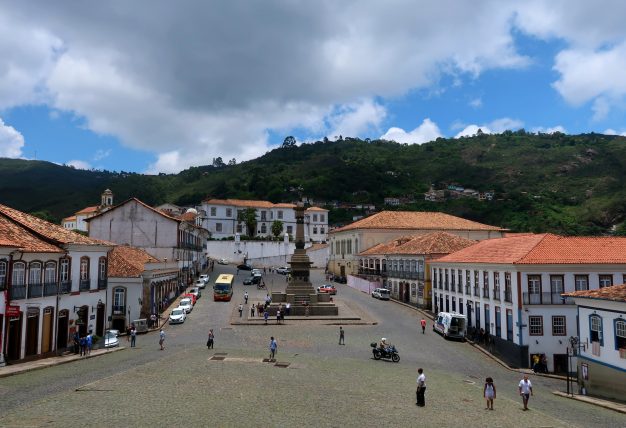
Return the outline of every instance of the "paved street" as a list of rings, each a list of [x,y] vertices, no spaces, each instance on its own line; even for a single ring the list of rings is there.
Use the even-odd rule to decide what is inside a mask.
[[[423,336],[417,329],[419,313],[396,303],[377,300],[340,284],[337,298],[368,312],[376,325],[346,325],[346,346],[338,346],[338,326],[315,321],[288,322],[284,325],[232,325],[231,320],[239,317],[234,307],[241,301],[244,288],[250,293],[250,303],[262,300],[266,292],[240,283],[248,273],[240,273],[235,288],[235,297],[231,303],[212,302],[208,287],[184,325],[167,326],[166,351],[159,351],[157,333],[138,336],[137,347],[95,358],[0,379],[0,426],[120,425],[125,426],[167,425],[208,426],[278,425],[329,426],[435,426],[600,426],[613,427],[626,426],[626,415],[552,395],[553,390],[564,389],[563,381],[533,376],[535,395],[530,402],[531,411],[523,412],[516,388],[521,375],[501,367],[467,344],[447,341],[429,330]],[[383,336],[396,343],[402,359],[399,364],[372,360],[370,344]],[[486,375],[494,378],[498,393],[494,411],[483,411],[482,388]],[[417,367],[424,367],[427,378],[426,408],[415,407],[415,380]],[[262,361],[268,356],[267,345],[272,334],[279,340],[278,362],[289,366],[284,368]],[[267,274],[266,283],[270,288],[279,289],[286,285],[284,276]],[[205,344],[209,327],[216,332],[215,351],[207,351]],[[321,284],[322,274],[318,270],[312,275],[316,285]],[[217,266],[212,278],[221,271],[233,271],[232,267]],[[224,360],[210,360],[217,353],[223,353]]]

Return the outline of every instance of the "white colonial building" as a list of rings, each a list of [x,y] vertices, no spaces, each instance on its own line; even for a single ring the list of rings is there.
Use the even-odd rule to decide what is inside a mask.
[[[282,222],[282,230],[278,237],[282,237],[285,233],[292,237],[296,232],[295,204],[281,203],[276,204],[266,201],[230,199],[223,200],[219,199],[209,199],[203,201],[199,210],[203,227],[210,231],[212,238],[216,239],[233,238],[236,234],[247,235],[248,233],[245,223],[238,221],[238,212],[248,209],[255,209],[257,223],[254,236],[267,237],[272,237],[272,224],[276,221]],[[328,211],[318,207],[311,207],[305,210],[305,242],[321,243],[326,242],[328,235]]]
[[[106,326],[107,276],[108,252],[113,246],[108,243],[92,239],[0,204],[0,235],[4,244],[0,250],[0,286],[6,293],[6,303],[0,315],[2,322],[2,351],[7,361],[51,355],[63,350],[70,344],[72,336],[76,330],[82,337],[91,331],[102,337]]]
[[[562,295],[577,290],[592,290],[623,282],[626,271],[626,238],[592,237],[564,237],[548,234],[523,234],[503,238],[486,240],[432,262],[433,294],[433,311],[459,312],[467,316],[469,325],[478,330],[483,329],[493,340],[493,351],[510,364],[520,367],[530,367],[533,355],[545,356],[549,371],[566,372],[568,337],[577,334],[577,311],[572,299]]]
[[[207,263],[205,248],[209,234],[204,228],[196,226],[193,219],[195,214],[190,216],[191,221],[187,221],[183,218],[171,216],[148,205],[135,198],[131,198],[89,219],[89,234],[91,238],[101,239],[118,244],[141,248],[156,258],[162,261],[176,261],[182,273],[183,280],[188,281],[204,267]]]
[[[626,396],[626,285],[620,284],[615,286],[592,290],[579,291],[567,294],[575,301],[578,312],[578,331],[577,342],[574,347],[578,352],[578,375],[579,393],[584,388],[586,394],[621,400]]]

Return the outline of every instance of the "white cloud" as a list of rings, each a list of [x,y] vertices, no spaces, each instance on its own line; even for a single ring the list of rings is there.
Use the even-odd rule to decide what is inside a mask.
[[[88,170],[92,168],[91,164],[85,161],[79,160],[71,160],[66,162],[66,165],[71,166],[72,166],[77,169],[79,169]]]
[[[479,98],[472,99],[468,104],[472,107],[474,108],[478,108],[482,107],[482,100],[479,96]]]
[[[619,132],[611,128],[609,128],[605,130],[604,129],[603,134],[608,135],[615,135],[626,136],[626,131]]]
[[[386,109],[372,100],[364,100],[358,103],[343,106],[332,113],[327,119],[330,125],[328,135],[335,136],[357,136],[370,134],[377,131],[382,121],[386,116]]]
[[[436,123],[432,122],[428,117],[418,127],[409,132],[397,127],[392,127],[383,135],[379,138],[391,141],[395,141],[400,143],[415,144],[420,144],[434,140],[442,136],[442,135]]]
[[[565,134],[567,133],[567,131],[563,126],[559,125],[557,125],[557,126],[544,128],[546,127],[536,127],[531,129],[531,132],[538,133],[552,134],[557,132]]]
[[[5,124],[1,117],[0,119],[0,157],[14,158],[18,158],[22,157],[22,149],[24,145],[24,139],[21,133],[11,126]]]
[[[456,134],[454,138],[458,138],[466,136],[471,136],[476,135],[479,129],[485,134],[501,133],[507,130],[516,130],[523,127],[523,122],[517,119],[505,118],[500,118],[483,125],[478,125],[474,124],[466,125],[464,129]]]

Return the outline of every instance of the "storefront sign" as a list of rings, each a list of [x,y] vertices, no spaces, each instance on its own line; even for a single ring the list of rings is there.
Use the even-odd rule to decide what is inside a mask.
[[[9,317],[19,317],[20,313],[20,306],[8,305],[6,309],[6,316]]]

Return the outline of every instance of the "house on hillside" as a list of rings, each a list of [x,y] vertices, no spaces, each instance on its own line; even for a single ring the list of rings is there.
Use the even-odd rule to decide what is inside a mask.
[[[89,332],[102,336],[107,325],[106,315],[108,251],[114,246],[110,243],[89,238],[6,206],[0,204],[0,289],[6,293],[0,304],[0,324],[3,328],[0,334],[1,352],[6,360],[12,361],[53,355],[69,346],[74,331],[84,336]]]
[[[520,234],[504,238],[484,240],[474,245],[442,257],[432,263],[433,293],[433,311],[455,311],[466,315],[470,329],[484,332],[489,339],[490,349],[503,360],[516,367],[531,367],[535,357],[539,360],[545,359],[549,371],[563,373],[567,370],[567,349],[569,336],[577,334],[577,310],[571,297],[562,294],[577,291],[595,290],[626,282],[626,237],[565,237],[548,234]]]
[[[579,392],[584,388],[586,394],[620,400],[626,397],[626,284],[621,284],[593,290],[583,290],[567,293],[566,296],[573,299],[577,307],[578,333],[572,332],[574,340],[574,349],[578,351],[578,364],[577,368]]]
[[[359,253],[376,245],[407,235],[425,234],[440,231],[446,232],[472,240],[482,240],[501,236],[506,230],[499,227],[483,224],[447,214],[438,212],[390,211],[382,211],[342,227],[332,230],[329,236],[330,252],[328,270],[336,276],[346,276],[358,273],[359,261]]]
[[[89,219],[89,236],[93,238],[102,239],[121,245],[126,245],[140,248],[161,261],[176,261],[181,271],[181,279],[187,283],[207,264],[206,245],[209,234],[207,230],[196,225],[194,220],[189,222],[180,217],[169,215],[150,206],[135,198],[131,198]]]

